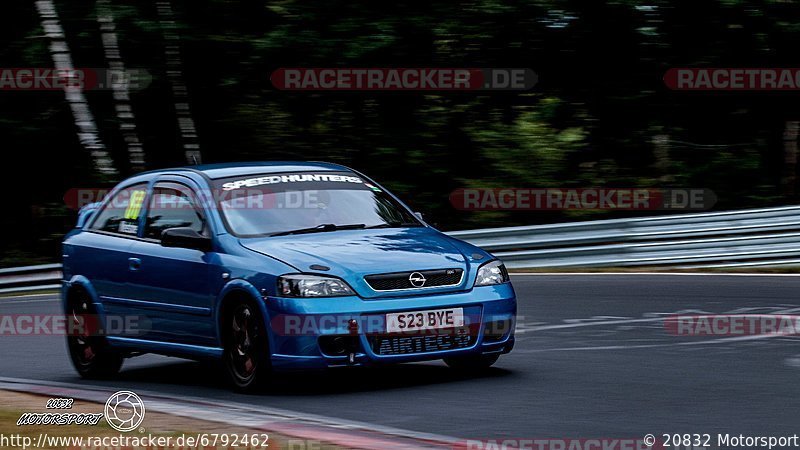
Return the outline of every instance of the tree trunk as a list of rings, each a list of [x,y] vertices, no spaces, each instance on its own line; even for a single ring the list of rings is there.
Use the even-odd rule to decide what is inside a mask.
[[[117,171],[109,154],[99,135],[99,131],[81,87],[65,87],[65,96],[72,112],[80,143],[90,154],[96,169],[103,174],[116,175]],[[35,4],[46,36],[50,41],[50,53],[57,70],[71,71],[75,68],[55,6],[51,0],[38,0]]]
[[[137,133],[135,117],[130,100],[129,82],[119,48],[115,23],[109,0],[97,0],[96,4],[97,10],[97,20],[100,26],[102,42],[105,56],[111,70],[108,79],[112,80],[111,87],[113,94],[116,115],[122,136],[126,146],[132,171],[137,172],[144,169],[145,162],[143,149]]]
[[[675,178],[670,172],[672,164],[670,157],[670,136],[664,134],[653,136],[652,141],[654,148],[655,166],[659,173],[659,181],[663,183],[669,183],[674,182]]]
[[[787,197],[794,199],[796,196],[798,149],[798,133],[800,126],[800,122],[796,121],[786,121],[784,135],[784,159],[783,178],[782,182],[784,193]]]
[[[191,112],[187,87],[183,79],[182,61],[180,47],[180,40],[177,31],[174,12],[170,1],[160,1],[156,3],[161,28],[166,42],[165,48],[167,71],[167,78],[171,86],[181,141],[187,163],[192,164],[198,164],[202,161],[196,128]]]

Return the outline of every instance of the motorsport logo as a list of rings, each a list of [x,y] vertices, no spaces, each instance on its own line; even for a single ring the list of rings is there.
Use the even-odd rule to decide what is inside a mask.
[[[312,91],[466,91],[485,90],[522,91],[532,89],[538,82],[538,75],[530,68],[279,68],[272,73],[270,79],[275,88],[281,90]]]
[[[105,405],[104,413],[107,423],[113,428],[121,432],[129,432],[138,428],[144,419],[145,413],[145,407],[143,402],[137,394],[129,391],[119,391],[110,396]]]
[[[144,420],[145,412],[144,403],[138,395],[129,391],[120,391],[111,395],[106,402],[103,413],[50,412],[41,413],[31,412],[23,413],[17,421],[17,426],[46,425],[53,425],[57,426],[74,425],[97,426],[104,417],[109,426],[120,432],[129,432],[138,428]],[[49,410],[72,410],[74,400],[65,398],[48,399],[45,407]]]

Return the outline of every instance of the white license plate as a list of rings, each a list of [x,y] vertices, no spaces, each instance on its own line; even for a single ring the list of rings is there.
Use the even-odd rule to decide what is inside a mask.
[[[402,332],[420,330],[426,330],[444,328],[455,328],[464,326],[464,319],[463,308],[453,308],[449,309],[432,310],[398,313],[386,314],[386,324],[387,332]]]

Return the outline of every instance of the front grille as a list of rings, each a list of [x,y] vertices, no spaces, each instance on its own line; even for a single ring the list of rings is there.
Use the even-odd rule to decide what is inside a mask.
[[[424,353],[467,348],[474,345],[475,337],[470,333],[457,335],[453,334],[400,336],[377,336],[371,339],[372,348],[374,353],[378,355],[398,355]]]
[[[440,270],[414,271],[372,275],[364,276],[365,280],[373,290],[380,291],[391,291],[396,290],[419,289],[433,287],[437,287],[454,286],[460,284],[463,274],[463,269],[442,269]],[[411,280],[413,274],[416,281],[416,286]],[[420,279],[419,275],[422,275],[424,282],[420,284]]]

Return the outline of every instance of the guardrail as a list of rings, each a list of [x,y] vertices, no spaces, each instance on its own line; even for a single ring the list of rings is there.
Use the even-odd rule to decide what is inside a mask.
[[[61,264],[48,264],[46,265],[29,266],[4,269],[0,269],[0,294],[9,293],[26,292],[40,290],[49,290],[61,288]]]
[[[470,242],[491,252],[506,263],[509,268],[616,267],[658,266],[684,268],[701,268],[800,265],[800,206],[711,213],[581,222],[546,225],[449,232],[451,236]],[[55,289],[60,288],[61,264],[49,264],[5,269],[0,269],[0,294],[5,293]]]
[[[800,265],[800,207],[782,207],[776,208],[598,221],[452,232],[448,234],[486,249],[505,262],[509,268],[671,266],[681,268],[703,268],[781,265]]]

